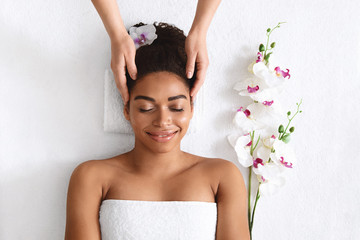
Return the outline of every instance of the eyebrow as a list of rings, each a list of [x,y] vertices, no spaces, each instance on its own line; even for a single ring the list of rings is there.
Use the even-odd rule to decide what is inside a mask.
[[[151,101],[151,102],[155,102],[155,99],[147,96],[138,95],[140,96],[136,96],[134,99],[134,100],[141,99]],[[168,101],[172,101],[174,100],[184,98],[182,99],[186,99],[188,98],[184,95],[176,95],[178,96],[173,96],[168,98]]]

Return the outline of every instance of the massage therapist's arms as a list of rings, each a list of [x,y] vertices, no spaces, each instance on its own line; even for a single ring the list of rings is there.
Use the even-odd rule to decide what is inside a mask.
[[[111,68],[114,75],[115,81],[118,88],[121,94],[124,103],[126,104],[129,99],[129,95],[126,83],[125,69],[126,67],[132,79],[136,79],[137,70],[135,63],[135,54],[136,50],[135,45],[132,39],[128,33],[123,23],[116,0],[91,0],[101,18],[111,41]]]
[[[101,178],[100,180],[97,173],[98,171],[97,166],[94,161],[88,161],[81,164],[75,168],[70,179],[68,191],[66,211],[66,221],[65,240],[100,240],[101,236],[99,220],[99,209],[102,198],[102,191]]]
[[[114,74],[115,81],[125,104],[129,99],[128,90],[126,84],[125,69],[126,67],[132,79],[136,79],[137,69],[135,63],[135,54],[136,50],[133,41],[127,32],[122,20],[116,0],[91,0],[101,18],[111,41],[111,68]],[[197,73],[196,80],[191,92],[191,95],[195,97],[205,79],[206,73],[209,63],[206,44],[206,35],[212,19],[221,1],[222,0],[198,0],[196,12],[193,23],[188,35],[185,48],[188,59],[186,70],[187,73],[191,71],[191,77],[194,72],[195,64],[197,67]]]
[[[222,0],[198,0],[198,2],[195,17],[191,28],[185,42],[185,48],[187,55],[188,60],[187,61],[186,72],[188,78],[191,78],[194,72],[195,64],[197,67],[196,80],[190,94],[193,97],[195,97],[205,80],[206,72],[209,64],[208,53],[207,55],[206,37],[209,26],[214,15],[221,1]]]
[[[237,166],[231,162],[224,160],[224,161],[219,168],[221,172],[218,189],[216,196],[218,212],[217,221],[216,240],[249,240],[250,238],[247,215],[247,193],[244,181],[241,173]]]

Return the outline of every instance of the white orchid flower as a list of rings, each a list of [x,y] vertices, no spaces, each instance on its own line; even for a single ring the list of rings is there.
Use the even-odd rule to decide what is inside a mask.
[[[261,91],[256,94],[250,95],[251,98],[255,101],[259,102],[263,102],[265,101],[270,102],[274,100],[275,101],[280,94],[280,92],[281,88],[279,87],[275,88],[263,87],[262,91]]]
[[[271,70],[266,66],[264,62],[260,61],[262,62],[255,63],[253,66],[253,72],[255,76],[263,80],[269,88],[273,88],[278,87],[284,84],[285,82],[285,75],[280,74],[280,68],[275,68],[278,70]]]
[[[236,114],[233,120],[234,124],[239,128],[241,129],[246,133],[247,133],[266,127],[261,123],[256,121],[251,112],[247,109],[243,110],[245,108],[241,107]]]
[[[253,118],[264,126],[277,126],[280,121],[281,117],[281,113],[279,109],[281,108],[277,100],[275,100],[270,101],[265,101],[261,103],[256,103],[250,104],[247,108],[251,113]]]
[[[275,143],[276,138],[275,133],[274,135],[271,131],[270,135],[268,132],[268,134],[264,134],[264,138],[263,136],[262,141],[263,146],[271,150],[273,147],[274,141]]]
[[[270,180],[276,178],[283,173],[284,169],[282,168],[278,165],[272,162],[268,162],[263,165],[258,165],[258,167],[257,168],[253,168],[255,173],[258,175],[260,175],[267,180],[267,179]]]
[[[278,192],[279,188],[280,188],[285,185],[285,178],[281,176],[276,176],[278,177],[268,180],[262,181],[259,187],[259,190],[260,196],[269,196],[274,194]]]
[[[228,138],[228,141],[233,148],[235,147],[237,139],[241,136],[243,135],[237,134],[230,134],[232,135],[228,135],[227,140]]]
[[[253,69],[254,64],[258,63],[256,62],[258,61],[253,61],[248,67],[248,71],[253,74],[254,74]]]
[[[136,49],[144,45],[149,45],[157,38],[156,29],[154,25],[152,24],[149,24],[138,27],[132,27],[129,29],[129,33],[134,42]]]
[[[280,181],[284,183],[285,179],[281,176],[284,171],[283,167],[273,162],[269,161],[271,154],[271,148],[266,147],[266,146],[261,143],[259,147],[254,152],[253,171],[257,176],[260,183],[265,184],[265,186],[271,187],[274,188],[274,184]]]
[[[258,158],[264,160],[264,164],[265,163],[269,160],[271,152],[271,149],[268,148],[262,144],[262,141],[259,141],[257,148],[254,151],[254,158],[256,159]]]
[[[296,162],[296,158],[294,153],[291,147],[287,144],[280,140],[276,139],[273,144],[273,149],[274,147],[275,152],[270,154],[270,156],[272,160],[276,164],[283,167],[285,170],[285,168],[290,169],[288,168],[293,168],[293,164]]]
[[[240,164],[245,167],[250,167],[252,164],[253,166],[253,158],[250,153],[251,144],[252,144],[251,138],[249,134],[240,137],[237,139],[234,148],[235,150]]]
[[[244,96],[249,96],[254,100],[259,102],[270,101],[280,94],[283,89],[283,86],[285,82],[285,79],[288,75],[278,67],[277,67],[272,70],[262,62],[253,62],[248,68],[250,72],[254,74],[254,76],[250,78],[246,79],[235,84],[234,89],[239,91],[239,95]]]
[[[239,91],[239,95],[244,96],[248,96],[252,98],[257,95],[259,94],[268,87],[264,81],[260,78],[254,77],[250,78],[249,78],[236,83],[234,86],[234,89],[238,91]]]

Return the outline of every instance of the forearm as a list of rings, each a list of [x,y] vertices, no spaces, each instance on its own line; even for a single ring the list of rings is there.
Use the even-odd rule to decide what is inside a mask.
[[[195,31],[197,31],[201,33],[206,35],[207,31],[209,27],[213,17],[221,1],[222,0],[198,0],[198,2],[195,16],[190,32]]]
[[[115,41],[125,34],[127,34],[127,31],[123,23],[118,6],[116,0],[91,0],[93,4],[101,18],[107,32],[111,40],[111,41]]]

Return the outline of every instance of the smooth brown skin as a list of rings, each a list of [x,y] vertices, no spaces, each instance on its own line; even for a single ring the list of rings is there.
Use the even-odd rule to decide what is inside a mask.
[[[131,92],[130,101],[130,107],[124,109],[125,116],[130,122],[135,132],[135,147],[131,151],[109,159],[85,161],[75,168],[70,180],[68,192],[65,240],[97,240],[101,239],[99,220],[99,211],[102,200],[113,199],[154,201],[194,201],[217,202],[218,215],[217,219],[216,240],[250,240],[247,218],[247,194],[242,175],[236,165],[229,161],[221,159],[201,157],[184,152],[180,150],[180,142],[186,131],[193,113],[189,92],[182,79],[172,73],[162,72],[149,74],[142,78]],[[178,131],[172,140],[165,143],[157,143],[145,132],[165,129]],[[133,100],[138,95],[152,97],[156,102],[141,99]],[[187,99],[182,98],[168,101],[170,96],[185,95]],[[139,109],[152,109],[148,112],[140,112]],[[184,109],[180,112],[173,109]]]

